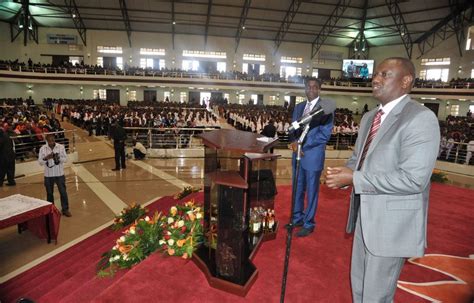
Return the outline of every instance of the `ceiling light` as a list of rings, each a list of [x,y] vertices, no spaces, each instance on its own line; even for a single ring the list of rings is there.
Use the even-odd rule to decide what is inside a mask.
[[[245,26],[242,26],[242,29],[245,30]]]
[[[76,18],[76,14],[72,14],[72,18]]]
[[[173,21],[172,24],[175,25],[176,23],[176,21]]]

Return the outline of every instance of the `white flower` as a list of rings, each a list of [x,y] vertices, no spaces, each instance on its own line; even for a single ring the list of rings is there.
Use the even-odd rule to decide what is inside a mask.
[[[113,263],[114,259],[113,258],[109,258],[109,263]]]
[[[150,220],[149,216],[146,216],[145,219],[146,222],[150,221]]]
[[[200,207],[196,207],[194,210],[194,211],[199,212],[200,212]]]
[[[130,229],[130,234],[135,234],[135,232],[136,234],[135,229]]]
[[[123,260],[126,261],[128,260],[128,255],[126,254],[123,255]]]
[[[167,231],[167,235],[171,235],[171,232],[169,231]]]
[[[117,255],[113,257],[114,261],[119,260],[120,259],[120,255]]]
[[[113,246],[112,250],[117,250],[118,249],[118,245],[114,245],[116,246]]]
[[[171,246],[174,244],[174,240],[173,239],[169,239],[168,241],[168,245]]]
[[[119,238],[120,242],[125,242],[125,238],[126,237],[122,236]]]
[[[166,243],[164,240],[159,240],[159,244],[162,245]]]
[[[184,226],[184,222],[185,221],[182,220],[178,221],[178,226],[179,228],[183,226]]]
[[[168,224],[170,224],[174,222],[174,219],[171,217],[169,217],[167,221]]]
[[[202,218],[202,215],[199,211],[196,215],[197,220],[198,219]]]

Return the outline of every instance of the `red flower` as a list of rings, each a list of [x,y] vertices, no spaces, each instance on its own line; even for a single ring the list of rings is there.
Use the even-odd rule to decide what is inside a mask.
[[[165,240],[169,240],[171,238],[170,235],[164,235]]]
[[[182,226],[181,229],[181,233],[185,233],[186,229],[186,226]]]

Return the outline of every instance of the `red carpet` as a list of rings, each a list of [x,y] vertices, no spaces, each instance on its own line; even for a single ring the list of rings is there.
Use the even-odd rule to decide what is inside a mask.
[[[245,299],[209,287],[205,277],[193,262],[171,257],[166,258],[156,253],[131,270],[121,272],[113,278],[95,278],[95,266],[102,253],[112,247],[119,234],[105,230],[0,286],[0,301],[10,303],[22,295],[38,302],[205,302],[279,302],[281,280],[285,247],[286,230],[280,229],[275,241],[264,242],[254,261],[259,271],[259,277]],[[286,302],[351,302],[349,278],[350,253],[352,238],[344,233],[347,212],[349,191],[329,189],[322,185],[315,233],[305,239],[293,238],[286,296]],[[434,183],[431,193],[429,220],[429,246],[427,253],[445,254],[466,257],[474,252],[472,237],[474,233],[474,214],[471,203],[473,191]],[[404,268],[400,280],[411,282],[430,282],[455,279],[435,271],[408,263]],[[280,187],[275,205],[277,217],[282,225],[288,221],[291,192],[289,186]],[[430,302],[397,288],[396,303]],[[172,198],[166,197],[152,204],[153,209],[167,209],[175,203]],[[202,200],[202,193],[196,194],[197,200]]]

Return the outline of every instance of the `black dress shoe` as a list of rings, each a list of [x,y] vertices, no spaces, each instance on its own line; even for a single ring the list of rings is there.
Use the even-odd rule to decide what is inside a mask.
[[[113,168],[112,171],[120,171],[120,168]]]
[[[15,186],[16,184],[16,182],[12,183],[8,183],[5,185],[10,186]]]
[[[305,237],[309,235],[313,232],[313,229],[305,228],[303,228],[299,230],[296,234],[297,237]]]
[[[67,217],[72,217],[72,215],[70,211],[68,210],[64,211],[62,211],[62,214]]]
[[[301,222],[293,223],[293,227],[302,227],[304,224],[304,222],[300,221]],[[287,223],[285,226],[285,228],[289,228],[290,227],[290,223]]]

